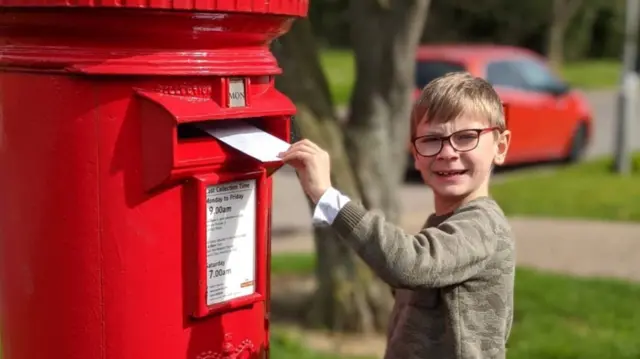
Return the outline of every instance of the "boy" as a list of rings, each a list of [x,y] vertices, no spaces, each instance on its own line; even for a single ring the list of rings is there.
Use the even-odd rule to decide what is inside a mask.
[[[434,194],[435,211],[418,234],[409,235],[377,214],[366,210],[331,187],[329,155],[310,141],[304,140],[294,144],[280,156],[298,172],[301,186],[316,205],[314,221],[330,225],[382,279],[395,289],[395,302],[390,321],[385,359],[505,358],[505,345],[511,329],[515,262],[514,243],[509,225],[499,206],[489,196],[489,179],[494,164],[502,164],[509,146],[510,132],[506,129],[501,101],[491,85],[466,73],[451,73],[434,80],[424,88],[412,112],[411,127],[414,165]]]

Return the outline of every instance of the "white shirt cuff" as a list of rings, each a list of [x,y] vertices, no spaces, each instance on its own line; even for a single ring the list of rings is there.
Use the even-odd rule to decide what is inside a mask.
[[[335,218],[343,207],[350,201],[350,199],[331,186],[321,197],[314,210],[313,219],[314,226],[331,225]]]

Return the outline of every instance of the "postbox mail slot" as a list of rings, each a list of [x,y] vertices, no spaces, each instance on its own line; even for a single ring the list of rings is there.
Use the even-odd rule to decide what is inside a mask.
[[[295,108],[290,100],[274,88],[270,88],[251,98],[251,106],[240,108],[221,107],[215,100],[173,95],[142,90],[136,91],[140,98],[139,114],[141,122],[144,187],[148,190],[170,184],[198,173],[217,171],[235,171],[246,168],[273,167],[269,173],[280,167],[282,162],[263,164],[221,142],[200,130],[197,125],[209,122],[245,121],[285,141],[290,141],[290,117],[295,114]]]
[[[238,120],[222,120],[206,121],[195,123],[186,123],[178,124],[176,133],[177,139],[177,145],[175,155],[175,159],[177,167],[191,167],[195,165],[219,164],[224,165],[226,164],[235,166],[241,163],[256,162],[251,158],[246,156],[235,149],[214,139],[211,135],[200,129],[199,124],[211,123],[222,125],[240,121],[248,123],[283,140],[287,140],[287,132],[286,134],[288,119],[284,116],[273,116],[275,117],[253,118]]]

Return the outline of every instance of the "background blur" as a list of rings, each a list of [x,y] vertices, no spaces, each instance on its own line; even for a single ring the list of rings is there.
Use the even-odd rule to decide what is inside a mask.
[[[640,358],[640,166],[638,120],[635,112],[637,77],[630,76],[627,84],[631,94],[628,126],[618,132],[618,91],[621,81],[626,16],[630,10],[623,0],[472,0],[428,1],[410,0],[312,0],[310,19],[296,21],[289,33],[272,45],[284,73],[277,80],[277,86],[295,101],[299,111],[295,121],[299,136],[310,138],[332,153],[333,183],[351,197],[382,211],[409,231],[417,231],[432,209],[431,193],[412,172],[408,156],[408,115],[417,91],[430,80],[449,71],[469,71],[490,81],[502,97],[514,139],[509,165],[494,174],[492,193],[510,217],[517,239],[519,269],[516,281],[515,320],[508,351],[508,358]],[[276,174],[272,222],[272,357],[279,359],[381,358],[384,348],[384,330],[391,303],[389,290],[330,233],[311,227],[311,210],[293,172],[286,167]],[[626,137],[625,154],[615,161],[616,145]]]

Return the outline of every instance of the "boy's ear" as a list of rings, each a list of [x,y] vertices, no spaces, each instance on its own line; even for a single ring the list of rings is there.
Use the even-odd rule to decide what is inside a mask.
[[[508,129],[499,134],[496,144],[496,150],[494,158],[494,165],[502,165],[504,162],[509,148],[511,137],[511,133]]]

